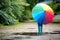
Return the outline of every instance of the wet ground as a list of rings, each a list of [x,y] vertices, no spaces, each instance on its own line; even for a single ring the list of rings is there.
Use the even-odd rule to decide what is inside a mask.
[[[21,35],[17,34],[19,35],[13,34],[9,34],[11,35],[6,35],[2,37],[1,38],[0,40],[60,40],[60,34],[46,34],[38,36],[39,35]]]
[[[37,34],[38,29],[37,28],[37,24],[35,23],[24,23],[24,24],[20,26],[20,25],[15,27],[15,28],[10,29],[6,28],[4,29],[0,29],[0,40],[60,40],[60,24],[52,24],[54,23],[51,24],[43,25],[43,34],[39,36]],[[4,34],[3,35],[3,33],[4,33]]]
[[[19,25],[13,28],[11,28],[9,29],[7,25],[7,28],[4,28],[0,29],[0,32],[5,32],[9,33],[20,32],[37,32],[38,30],[38,28],[37,23],[24,23],[23,25]],[[51,24],[43,25],[43,32],[47,32],[58,31],[60,30],[60,24],[52,24],[54,23]]]

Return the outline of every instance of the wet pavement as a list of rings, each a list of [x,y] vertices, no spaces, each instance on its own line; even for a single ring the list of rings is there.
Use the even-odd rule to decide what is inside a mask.
[[[26,23],[20,26],[18,26],[13,29],[0,29],[0,32],[1,34],[0,34],[0,40],[60,40],[60,24],[47,24],[47,25],[43,25],[43,33],[45,33],[44,35],[40,35],[40,36],[36,35],[35,33],[37,33],[38,32],[37,25],[36,23]],[[28,33],[28,35],[25,34],[25,35],[22,34],[23,32]],[[29,32],[31,33],[33,32],[33,34],[35,34],[35,35],[30,35]],[[4,34],[1,33],[8,33],[4,35]],[[36,32],[34,33],[34,32]],[[54,33],[54,32],[56,32]],[[46,32],[46,33],[45,32]],[[17,34],[16,34],[17,33]],[[22,35],[21,34],[22,34]]]
[[[38,32],[38,27],[36,23],[24,23],[24,24],[20,26],[21,25],[14,27],[16,28],[12,28],[8,29],[10,28],[0,29],[0,32],[5,32],[9,33],[20,32]],[[54,23],[51,24],[43,25],[43,32],[49,32],[56,31],[60,31],[60,24],[52,24]]]
[[[1,38],[0,40],[60,40],[60,34],[48,34],[37,36],[36,35],[34,36],[30,35],[32,36],[28,35],[13,35],[9,34],[11,35],[7,35]]]

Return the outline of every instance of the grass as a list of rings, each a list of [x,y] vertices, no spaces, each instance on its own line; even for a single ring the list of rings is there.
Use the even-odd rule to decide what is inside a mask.
[[[51,23],[60,23],[60,20],[55,20]]]
[[[20,26],[24,24],[24,22],[19,22],[21,23],[18,22],[17,24],[13,25],[6,25],[0,24],[0,29],[3,28],[9,29],[14,28],[18,26]]]
[[[4,25],[2,24],[0,24],[0,28],[3,28]]]

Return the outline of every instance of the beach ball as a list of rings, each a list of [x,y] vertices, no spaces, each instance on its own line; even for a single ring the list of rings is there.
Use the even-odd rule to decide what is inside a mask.
[[[52,22],[54,17],[54,13],[51,7],[46,4],[40,3],[38,3],[34,8],[33,6],[32,12],[32,16],[34,20],[41,24],[47,24]]]

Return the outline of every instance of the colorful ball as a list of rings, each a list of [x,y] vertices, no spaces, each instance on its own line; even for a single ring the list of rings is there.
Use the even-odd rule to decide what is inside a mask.
[[[32,10],[32,16],[34,19],[36,21],[41,24],[47,24],[53,21],[54,16],[54,12],[53,11],[48,5],[41,3],[37,4]]]

